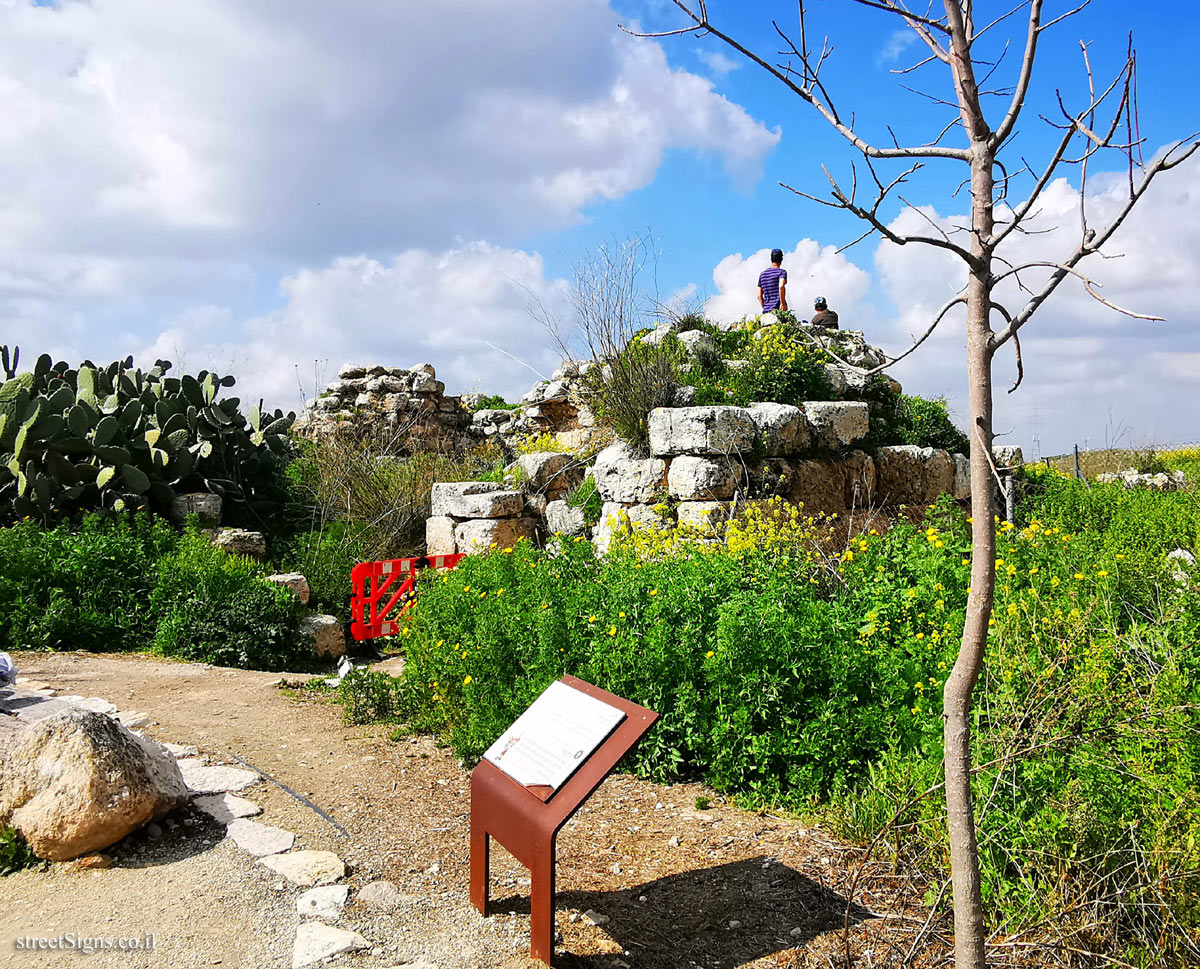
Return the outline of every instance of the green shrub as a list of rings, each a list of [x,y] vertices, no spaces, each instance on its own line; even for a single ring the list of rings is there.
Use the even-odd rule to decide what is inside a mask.
[[[26,868],[34,867],[40,862],[23,837],[13,828],[5,826],[0,826],[0,876],[8,875]]]
[[[970,441],[949,416],[948,405],[944,397],[928,399],[913,395],[894,395],[889,388],[885,378],[877,376],[866,394],[871,405],[871,430],[866,442],[868,446],[910,445],[935,448],[966,455],[970,450]]]
[[[344,623],[350,622],[351,572],[356,563],[371,561],[369,540],[343,520],[326,523],[324,529],[302,532],[274,542],[272,559],[278,572],[298,572],[306,576],[310,591],[309,608],[335,616]]]
[[[475,412],[482,410],[514,410],[520,408],[520,403],[509,403],[501,395],[485,395],[480,398],[473,410]]]
[[[302,609],[297,598],[283,586],[263,581],[261,566],[246,558],[227,554],[194,530],[183,535],[176,552],[159,560],[156,586],[150,598],[151,609],[160,617],[153,642],[155,650],[166,655],[225,666],[278,670],[301,670],[313,665],[312,653],[298,631]]]
[[[589,526],[594,526],[600,522],[604,502],[600,495],[593,477],[589,476],[579,485],[569,492],[566,499],[569,507],[583,509],[585,523]]]
[[[358,668],[349,672],[342,680],[338,687],[338,700],[343,704],[345,721],[350,724],[389,723],[397,721],[400,708],[400,689],[398,679],[381,672]]]
[[[637,448],[645,448],[648,444],[648,416],[651,410],[674,404],[679,385],[678,368],[681,362],[681,349],[677,341],[666,341],[654,347],[635,338],[619,353],[588,369],[581,381],[587,401],[600,423]]]
[[[223,496],[227,520],[234,524],[260,521],[282,501],[282,473],[291,452],[287,432],[295,415],[261,413],[257,405],[242,415],[238,398],[219,399],[221,388],[234,385],[234,378],[202,371],[195,376],[167,377],[171,362],[160,360],[146,373],[133,366],[132,357],[99,368],[87,360],[76,369],[42,354],[31,373],[20,374],[0,387],[0,522],[35,516],[46,522],[82,511],[148,508],[164,512],[178,492],[205,490]]]
[[[744,405],[762,400],[797,405],[807,400],[828,400],[833,392],[824,368],[829,359],[823,350],[802,339],[794,327],[784,324],[758,328],[752,324],[750,328],[722,333],[718,339],[719,354],[746,361],[744,366],[732,368],[718,358],[716,367],[693,366],[682,374],[680,379],[697,387],[697,404],[727,404]]]
[[[150,602],[158,560],[175,549],[179,536],[168,524],[147,514],[108,516],[88,515],[76,526],[65,523],[48,529],[30,519],[0,530],[0,648],[12,649],[120,651],[144,648],[153,637],[158,616]]]

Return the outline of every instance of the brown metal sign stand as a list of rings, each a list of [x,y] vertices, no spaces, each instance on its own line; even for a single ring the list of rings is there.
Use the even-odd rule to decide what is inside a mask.
[[[553,953],[556,837],[560,830],[654,723],[659,715],[572,676],[564,676],[561,682],[621,710],[627,716],[557,791],[544,787],[524,787],[488,761],[481,759],[471,776],[470,901],[482,914],[487,915],[489,887],[489,839],[495,837],[531,874],[531,956],[550,966]]]

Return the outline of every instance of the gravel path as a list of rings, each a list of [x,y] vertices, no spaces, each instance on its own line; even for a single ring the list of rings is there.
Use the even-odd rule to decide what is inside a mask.
[[[20,672],[66,693],[96,696],[150,716],[144,732],[162,741],[195,745],[208,764],[252,765],[324,810],[336,826],[267,779],[239,793],[263,808],[254,821],[296,833],[295,848],[334,851],[346,864],[349,901],[342,916],[322,921],[362,935],[367,948],[333,958],[331,966],[457,969],[528,969],[539,964],[528,959],[528,873],[497,846],[492,857],[494,913],[485,919],[467,904],[469,777],[452,755],[427,736],[390,742],[380,728],[345,727],[336,706],[279,690],[279,675],[209,668],[142,657],[71,654],[19,654]],[[560,835],[557,918],[560,939],[556,965],[648,969],[827,965],[829,955],[841,952],[846,889],[857,852],[802,824],[734,809],[694,784],[663,787],[619,775],[610,779]],[[206,815],[193,810],[164,821],[160,832],[138,832],[110,850],[112,868],[81,871],[65,863],[0,879],[0,966],[36,967],[75,964],[76,953],[18,951],[17,938],[67,935],[113,939],[155,935],[153,951],[97,951],[81,964],[91,967],[291,967],[303,891],[256,861]],[[881,966],[903,949],[926,915],[915,903],[924,886],[908,886],[904,899],[895,898],[897,881],[880,875],[859,885],[851,944]],[[357,899],[360,889],[383,878],[396,886],[390,911]],[[713,798],[712,809],[695,810],[700,794]],[[889,920],[870,917],[886,908]]]

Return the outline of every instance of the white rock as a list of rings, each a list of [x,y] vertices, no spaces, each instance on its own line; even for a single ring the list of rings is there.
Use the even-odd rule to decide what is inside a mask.
[[[294,573],[279,573],[266,576],[265,581],[281,585],[289,589],[304,604],[308,603],[311,593],[307,579],[303,574],[292,572]]]
[[[330,884],[345,876],[345,865],[336,855],[329,851],[311,850],[301,850],[287,853],[267,856],[259,859],[259,863],[269,868],[293,883],[302,887]]]
[[[258,783],[261,779],[260,775],[255,771],[223,765],[210,766],[185,760],[178,763],[188,789],[205,794],[239,791]]]
[[[317,655],[333,658],[343,656],[346,650],[345,633],[341,622],[337,617],[323,614],[302,617],[300,624],[300,634],[307,638]]]
[[[400,906],[404,897],[395,885],[389,881],[379,880],[366,885],[356,894],[356,901],[372,908],[387,911],[391,911]]]
[[[455,539],[456,547],[459,552],[470,554],[484,553],[493,548],[501,549],[514,547],[520,539],[536,540],[537,522],[530,518],[508,518],[506,519],[482,519],[463,522],[455,526]]]
[[[829,449],[840,449],[866,436],[869,429],[869,404],[859,401],[831,401],[827,402],[806,402],[804,406],[805,415],[812,430],[812,444]]]
[[[426,554],[431,556],[456,554],[455,530],[455,519],[445,516],[437,516],[426,519]]]
[[[599,494],[606,502],[617,502],[627,504],[647,502],[664,489],[667,467],[666,462],[658,458],[638,458],[627,443],[618,441],[598,453],[593,468],[593,474]]]
[[[458,519],[474,519],[516,517],[521,514],[523,502],[519,491],[505,489],[502,484],[491,482],[458,482],[454,483],[437,483],[433,485],[431,495],[432,517],[452,517]]]
[[[731,459],[684,455],[674,458],[670,463],[667,480],[669,493],[672,497],[686,501],[713,501],[731,499],[745,475],[741,464]]]
[[[261,808],[250,800],[226,793],[202,796],[195,798],[192,803],[196,809],[208,815],[220,823],[227,824],[237,819],[261,815]]]
[[[132,730],[144,727],[150,724],[152,719],[148,714],[135,711],[121,711],[116,714],[118,720],[125,726]]]
[[[61,698],[67,703],[83,711],[106,715],[116,715],[119,709],[110,702],[98,697],[84,697],[72,695]]]
[[[661,457],[686,454],[705,455],[728,455],[751,450],[759,430],[747,409],[733,406],[699,406],[675,408],[657,408],[651,411],[648,422],[649,440],[652,454]]]
[[[1011,468],[1018,468],[1024,466],[1023,452],[1021,446],[1011,445],[993,446],[993,458],[998,468],[1002,469]]]
[[[767,456],[781,456],[801,453],[809,447],[811,434],[804,411],[794,406],[770,402],[752,403],[747,409],[758,430],[763,446],[763,453]]]
[[[676,506],[677,522],[682,526],[686,525],[703,531],[714,530],[728,519],[731,506],[731,502],[715,501],[685,501]]]
[[[711,336],[703,330],[691,330],[676,335],[679,341],[688,353],[694,355],[707,351],[715,351],[715,345]]]
[[[260,532],[236,528],[221,528],[212,542],[230,554],[240,555],[261,561],[266,559],[267,548],[265,536]]]
[[[297,912],[302,917],[335,919],[340,917],[346,904],[349,888],[344,885],[330,885],[310,889],[299,896],[296,901]]]
[[[295,836],[292,832],[239,817],[227,824],[226,833],[241,849],[254,856],[271,855],[290,850],[295,843]]]
[[[298,928],[293,950],[292,965],[293,969],[299,969],[335,955],[355,950],[370,948],[370,943],[357,933],[332,927],[316,921],[302,923]]]
[[[970,461],[967,456],[956,453],[952,455],[954,466],[953,497],[957,500],[963,500],[970,497],[971,491]]]
[[[650,346],[658,346],[671,334],[675,332],[674,325],[667,323],[659,326],[650,332],[644,334],[640,337],[640,341],[644,344]]]
[[[595,926],[601,926],[611,922],[609,917],[593,909],[589,909],[582,914],[583,920]]]
[[[578,485],[583,480],[583,469],[577,459],[568,453],[539,452],[518,456],[517,463],[523,474],[527,488],[539,492],[552,491],[563,492]]]
[[[566,501],[561,499],[547,503],[546,518],[548,531],[552,534],[560,534],[571,537],[578,536],[586,534],[586,527],[584,508],[571,508]]]
[[[60,862],[105,849],[138,828],[186,802],[189,796],[176,760],[158,744],[135,735],[111,717],[82,710],[68,710],[26,726],[0,746],[0,817],[24,836],[37,856]]]
[[[194,757],[197,755],[198,751],[194,745],[182,745],[171,743],[163,743],[162,746],[171,754],[177,758]]]

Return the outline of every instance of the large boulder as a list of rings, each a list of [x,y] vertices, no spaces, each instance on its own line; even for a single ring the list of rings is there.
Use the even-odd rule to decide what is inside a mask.
[[[944,450],[918,447],[913,444],[880,448],[875,453],[877,472],[877,494],[880,504],[886,505],[930,503],[943,493],[955,493],[956,465],[951,455]]]
[[[482,553],[494,548],[511,548],[521,539],[536,540],[536,520],[529,518],[506,518],[504,519],[480,519],[463,522],[455,526],[455,541],[458,552],[470,554]]]
[[[812,430],[813,444],[820,447],[835,450],[843,448],[865,437],[869,430],[869,407],[867,403],[858,401],[839,401],[821,402],[805,402],[804,410]]]
[[[307,604],[312,594],[307,579],[302,573],[278,573],[266,576],[265,581],[286,587],[297,597],[302,604]]]
[[[786,485],[788,498],[795,503],[802,503],[807,511],[831,514],[871,506],[876,486],[876,467],[870,456],[860,451],[853,451],[843,457],[803,460],[792,462],[789,476],[781,480],[781,487]]]
[[[331,615],[317,614],[304,617],[300,623],[300,633],[306,638],[317,655],[329,658],[339,658],[345,654],[346,648],[344,629],[340,620]]]
[[[545,515],[548,531],[552,534],[573,537],[586,535],[587,530],[584,508],[570,507],[565,499],[548,502]]]
[[[508,490],[501,484],[493,482],[434,483],[431,494],[432,516],[437,517],[451,517],[459,520],[516,517],[520,515],[523,507],[523,500],[520,491]]]
[[[952,456],[954,463],[954,469],[953,497],[957,500],[969,499],[971,494],[971,474],[969,457],[955,452]]]
[[[766,456],[773,457],[797,454],[802,452],[809,446],[811,433],[804,411],[795,406],[771,402],[752,403],[747,409],[759,432],[763,446],[763,452]]]
[[[685,455],[677,457],[671,461],[668,471],[668,491],[671,497],[686,501],[718,501],[732,498],[744,479],[744,470],[740,463],[724,459]]]
[[[230,554],[240,555],[260,561],[265,561],[267,553],[266,537],[260,532],[235,528],[221,528],[213,540],[214,544]]]
[[[593,469],[593,474],[599,494],[605,501],[627,504],[648,502],[665,488],[667,465],[661,458],[638,458],[627,443],[618,440],[597,455]]]
[[[661,457],[689,454],[696,455],[728,455],[752,450],[758,431],[757,425],[746,408],[717,405],[673,408],[655,408],[649,415],[648,427],[651,453]]]
[[[67,860],[107,848],[138,828],[185,803],[190,796],[175,760],[161,745],[137,736],[109,716],[75,709],[40,721],[12,736],[0,749],[0,822],[16,828],[39,857],[55,861]]]

